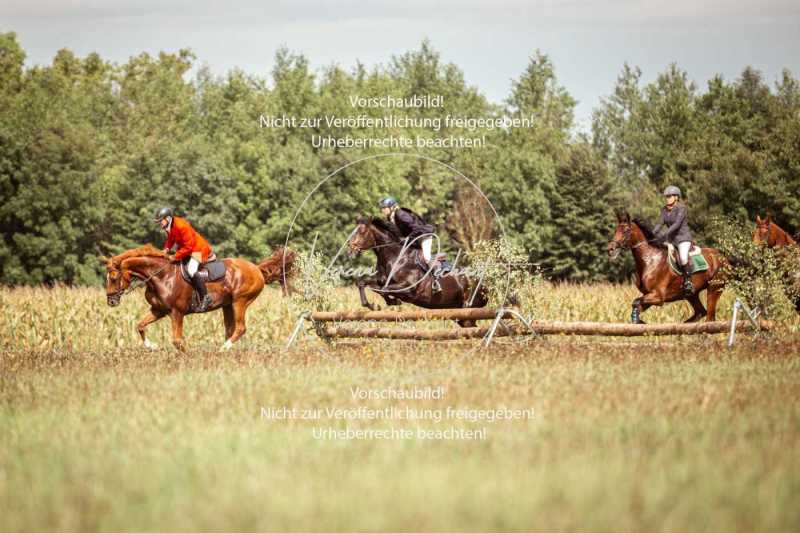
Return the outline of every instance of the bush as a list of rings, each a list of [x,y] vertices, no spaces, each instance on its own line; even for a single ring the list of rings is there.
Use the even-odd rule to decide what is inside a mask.
[[[715,245],[727,259],[723,272],[727,287],[751,306],[757,306],[764,315],[774,318],[786,318],[795,314],[792,304],[800,295],[800,247],[794,246],[771,248],[755,244],[752,240],[752,229],[748,223],[725,217],[715,217],[710,224],[710,233]]]

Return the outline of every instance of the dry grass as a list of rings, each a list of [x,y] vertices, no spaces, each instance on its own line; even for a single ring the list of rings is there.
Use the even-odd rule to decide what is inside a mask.
[[[221,316],[190,317],[186,326],[191,352],[141,350],[133,327],[144,308],[141,294],[108,309],[101,290],[60,288],[0,290],[0,507],[1,531],[174,531],[221,530],[378,531],[439,530],[472,531],[797,531],[800,527],[800,347],[796,321],[757,341],[742,337],[734,350],[725,349],[723,336],[638,342],[548,339],[527,343],[504,342],[486,350],[474,350],[475,343],[345,342],[331,348],[311,338],[293,352],[279,349],[295,318],[276,291],[265,293],[251,311],[247,343],[227,354],[211,350],[222,342]],[[486,441],[317,441],[310,436],[313,426],[384,428],[388,422],[266,421],[260,418],[261,406],[305,407],[403,406],[534,407],[533,421],[489,423]],[[624,321],[633,293],[630,289],[606,285],[546,287],[537,305],[539,318]],[[441,401],[353,401],[349,389],[414,386],[446,386],[448,395]],[[666,321],[688,312],[680,303],[652,313],[651,321]],[[151,337],[164,345],[170,330],[166,321],[152,329]],[[353,305],[356,296],[341,292],[341,305]],[[454,422],[457,427],[480,427],[482,423]],[[417,424],[394,420],[388,425],[413,427]]]

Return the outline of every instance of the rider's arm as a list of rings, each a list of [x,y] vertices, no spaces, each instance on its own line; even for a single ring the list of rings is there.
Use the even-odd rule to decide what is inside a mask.
[[[174,239],[174,234],[173,236],[172,228],[170,228],[170,230],[167,236],[167,238],[164,244],[163,249],[167,252],[169,252],[174,245],[175,244]]]
[[[175,254],[175,260],[180,260],[190,255],[195,245],[195,235],[194,231],[188,223],[184,226],[176,226],[176,230],[181,234],[180,241],[181,246]]]
[[[407,237],[411,240],[415,239],[420,236],[425,234],[430,233],[429,229],[426,224],[421,224],[414,216],[402,210],[398,210],[395,217],[400,219],[406,225],[411,228],[411,231]]]

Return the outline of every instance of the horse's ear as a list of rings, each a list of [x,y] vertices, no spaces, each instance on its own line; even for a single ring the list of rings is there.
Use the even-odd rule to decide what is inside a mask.
[[[769,213],[766,217],[766,219],[764,220],[766,224],[770,224],[772,221],[771,216]]]
[[[624,220],[628,223],[632,222],[631,221],[631,218],[629,213],[626,211],[624,214]]]
[[[109,258],[105,256],[101,256],[98,258],[101,263],[106,264],[110,261],[110,258]]]
[[[762,221],[760,216],[758,213],[756,216],[756,222],[757,224],[761,224]]]

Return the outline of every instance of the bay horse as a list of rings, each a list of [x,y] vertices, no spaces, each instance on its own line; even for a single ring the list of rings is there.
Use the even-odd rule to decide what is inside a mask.
[[[632,305],[631,322],[642,324],[641,315],[649,307],[679,300],[687,300],[693,308],[693,315],[685,322],[696,322],[706,316],[708,321],[715,321],[716,307],[724,287],[724,281],[715,279],[725,261],[716,249],[702,248],[702,253],[708,264],[708,270],[694,273],[691,278],[694,288],[693,293],[687,297],[684,293],[682,277],[671,270],[667,258],[667,250],[652,243],[658,240],[647,223],[638,219],[632,219],[628,213],[622,213],[617,216],[617,225],[614,235],[607,248],[609,256],[612,260],[617,258],[623,249],[630,249],[634,257],[636,268],[636,286],[643,295],[633,300]],[[707,289],[708,311],[704,308],[699,296],[702,291]]]
[[[172,322],[172,343],[178,350],[185,351],[183,339],[183,319],[190,312],[194,287],[180,275],[180,261],[171,261],[164,252],[149,244],[110,258],[103,257],[107,272],[106,281],[107,304],[112,307],[117,306],[123,295],[133,290],[140,283],[145,285],[145,298],[150,305],[150,311],[138,322],[137,329],[145,348],[156,349],[156,345],[145,337],[145,327],[168,315]],[[216,282],[207,282],[207,290],[213,301],[207,312],[222,308],[225,328],[225,341],[221,349],[227,350],[246,333],[245,316],[246,310],[261,292],[267,282],[276,280],[279,271],[282,279],[286,279],[286,271],[290,270],[294,259],[294,252],[277,249],[272,255],[257,265],[240,258],[224,258],[226,269],[225,277]]]
[[[765,245],[770,248],[781,248],[789,246],[797,246],[797,240],[772,220],[770,214],[763,218],[758,215],[756,217],[756,227],[751,238],[756,245]],[[790,285],[786,289],[787,295],[792,301],[797,313],[800,313],[800,295],[793,294]],[[787,274],[790,277],[794,277],[794,281],[790,279],[788,283],[800,283],[800,264],[797,269]]]
[[[470,308],[484,307],[488,301],[484,287],[467,277],[464,273],[446,274],[442,275],[439,280],[441,291],[434,293],[432,289],[433,273],[428,269],[418,264],[417,249],[408,247],[404,248],[404,239],[393,224],[378,217],[362,217],[357,220],[357,225],[348,242],[348,256],[353,257],[364,251],[372,250],[377,258],[377,276],[371,280],[359,280],[357,284],[362,306],[376,311],[379,307],[367,301],[365,289],[369,288],[382,296],[388,306],[399,305],[404,302],[431,309]],[[463,327],[475,326],[475,320],[458,320],[459,325]]]

